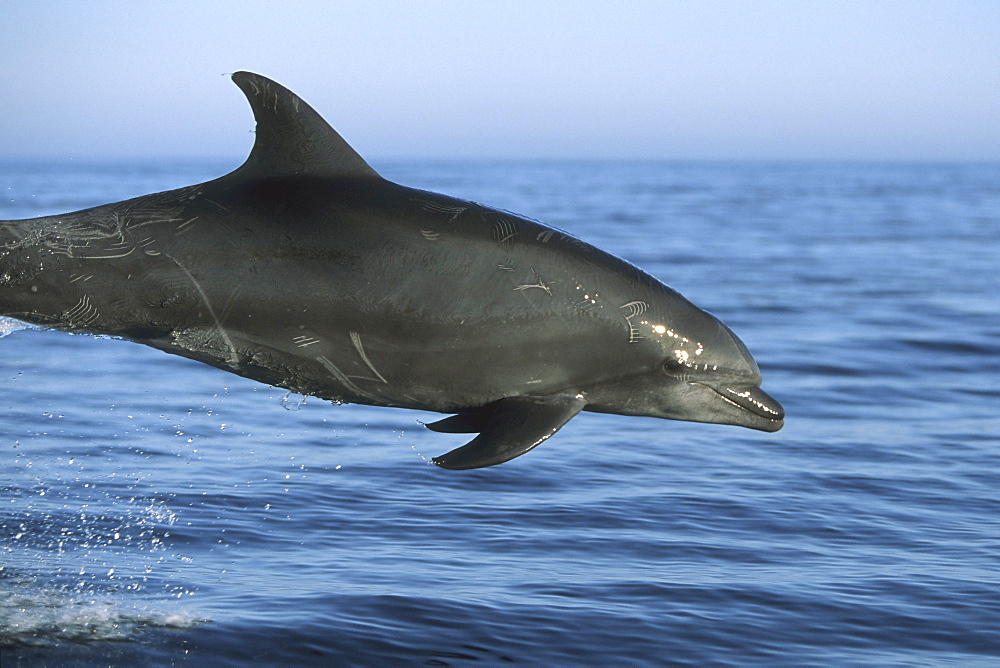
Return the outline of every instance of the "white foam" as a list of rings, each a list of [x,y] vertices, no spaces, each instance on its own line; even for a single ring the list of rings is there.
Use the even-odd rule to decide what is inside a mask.
[[[0,316],[0,338],[4,337],[16,331],[34,328],[32,325],[16,320],[2,316]]]
[[[78,643],[126,639],[139,629],[150,628],[185,629],[207,621],[185,611],[161,611],[146,609],[129,609],[127,605],[103,595],[98,596],[55,588],[40,588],[25,581],[11,587],[6,583],[0,587],[0,645],[25,646],[43,646],[69,641]]]

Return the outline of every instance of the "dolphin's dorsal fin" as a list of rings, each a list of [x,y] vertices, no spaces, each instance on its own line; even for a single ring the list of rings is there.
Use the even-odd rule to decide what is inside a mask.
[[[243,166],[238,171],[243,174],[282,175],[346,176],[379,178],[378,174],[365,161],[318,113],[296,95],[276,82],[257,74],[241,71],[232,75],[233,80],[247,96],[256,120],[256,138],[252,151]]]

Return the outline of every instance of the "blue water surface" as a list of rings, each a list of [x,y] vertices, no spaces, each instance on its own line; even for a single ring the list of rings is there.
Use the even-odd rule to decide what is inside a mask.
[[[1000,164],[696,163],[644,162],[373,162],[392,180],[487,203],[544,221],[636,263],[727,323],[746,342],[762,369],[765,389],[785,404],[786,428],[772,435],[733,427],[584,413],[530,454],[498,467],[470,472],[445,471],[427,462],[468,439],[425,430],[432,413],[329,404],[288,394],[188,360],[122,341],[0,325],[0,640],[3,665],[105,664],[470,665],[474,664],[703,665],[998,665],[1000,651]],[[0,220],[63,212],[214,178],[236,165],[178,161],[128,164],[0,164]]]

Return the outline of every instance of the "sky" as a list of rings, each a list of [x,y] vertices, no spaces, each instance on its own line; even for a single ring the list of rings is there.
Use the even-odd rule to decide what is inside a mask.
[[[386,158],[596,158],[788,160],[1000,160],[1000,0],[679,1],[665,0],[427,0],[234,2],[209,0],[158,2],[0,0],[0,80],[0,158],[244,157],[252,143],[253,118],[246,101],[225,74],[249,69],[279,81],[313,106],[364,156]]]

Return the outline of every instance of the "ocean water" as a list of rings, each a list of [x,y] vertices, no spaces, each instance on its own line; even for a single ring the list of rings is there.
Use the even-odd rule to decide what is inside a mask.
[[[498,206],[547,222],[636,263],[727,323],[746,342],[762,369],[764,386],[787,410],[786,428],[779,432],[583,413],[537,450],[501,466],[467,473],[438,469],[428,459],[459,445],[464,437],[431,433],[420,425],[433,414],[326,403],[296,396],[132,343],[0,324],[0,652],[6,666],[256,663],[310,665],[998,665],[1000,655],[1000,164],[889,164],[598,162],[372,162],[392,180]],[[236,163],[68,164],[0,165],[0,220],[55,213],[194,183],[225,173]]]

